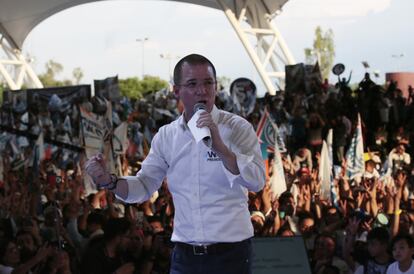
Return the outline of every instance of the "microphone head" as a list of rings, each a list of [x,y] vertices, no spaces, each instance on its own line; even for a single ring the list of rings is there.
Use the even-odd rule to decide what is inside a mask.
[[[195,113],[196,112],[199,110],[206,110],[206,105],[203,103],[199,103],[195,104],[193,109]]]

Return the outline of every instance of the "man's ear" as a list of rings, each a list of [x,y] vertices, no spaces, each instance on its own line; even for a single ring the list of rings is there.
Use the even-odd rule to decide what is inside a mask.
[[[173,85],[173,91],[177,99],[179,99],[180,98],[179,93],[179,87],[175,85]]]

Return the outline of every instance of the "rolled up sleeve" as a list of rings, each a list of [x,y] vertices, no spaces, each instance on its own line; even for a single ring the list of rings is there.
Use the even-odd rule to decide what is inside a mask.
[[[168,169],[168,165],[163,155],[163,147],[162,134],[158,133],[154,136],[151,144],[151,148],[149,153],[143,162],[141,170],[138,172],[136,176],[125,176],[121,178],[126,180],[128,185],[128,195],[126,199],[122,199],[121,197],[117,196],[117,198],[122,200],[128,203],[140,203],[145,201],[149,199],[153,193],[159,189],[165,176]]]
[[[223,166],[224,171],[232,188],[235,183],[241,185],[247,188],[248,190],[256,192],[260,191],[264,187],[265,181],[265,169],[261,154],[260,148],[257,137],[251,125],[246,121],[232,131],[230,148],[235,155],[240,174],[234,175]]]

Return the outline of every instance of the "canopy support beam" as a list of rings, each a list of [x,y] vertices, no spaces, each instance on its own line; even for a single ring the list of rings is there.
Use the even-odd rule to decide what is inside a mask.
[[[273,95],[276,93],[277,88],[284,86],[285,73],[284,70],[285,65],[292,65],[296,63],[291,52],[281,34],[273,22],[273,17],[267,10],[262,1],[242,0],[239,16],[237,16],[237,12],[231,9],[224,0],[217,0],[217,2],[225,14],[230,23],[236,32],[239,38],[253,63],[268,92]],[[252,35],[256,38],[257,46],[253,45],[253,41],[249,40],[248,35]],[[242,22],[246,22],[248,27],[242,27]]]
[[[43,88],[43,85],[36,74],[33,70],[29,63],[23,55],[20,49],[11,45],[16,45],[14,42],[9,40],[9,36],[4,34],[0,30],[0,76],[2,76],[10,90],[17,90],[21,89],[24,85],[29,88]]]

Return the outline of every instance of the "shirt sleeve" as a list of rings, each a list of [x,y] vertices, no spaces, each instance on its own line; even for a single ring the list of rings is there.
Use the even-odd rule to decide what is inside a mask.
[[[236,159],[240,174],[234,175],[223,166],[224,171],[232,188],[234,184],[238,184],[247,188],[248,190],[256,192],[260,191],[264,187],[265,181],[265,170],[257,137],[251,125],[246,120],[239,126],[233,129],[231,137],[229,147],[236,156]]]
[[[154,137],[151,144],[151,148],[149,153],[143,162],[141,169],[136,176],[126,176],[122,178],[127,180],[128,188],[128,198],[123,199],[117,195],[117,198],[128,203],[140,203],[149,199],[153,193],[159,189],[169,167],[165,159],[164,154],[165,141],[163,137],[164,131],[160,130]]]

